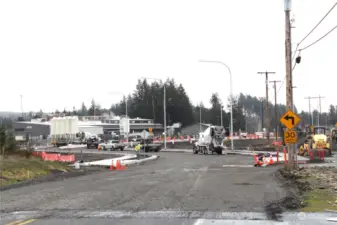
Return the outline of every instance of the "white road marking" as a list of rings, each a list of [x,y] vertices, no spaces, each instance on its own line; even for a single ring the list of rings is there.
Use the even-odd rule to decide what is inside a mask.
[[[202,219],[198,219],[192,224],[195,225],[200,225],[204,224],[204,221],[206,220]]]
[[[225,167],[238,168],[251,168],[255,166],[252,165],[224,165],[221,167]]]

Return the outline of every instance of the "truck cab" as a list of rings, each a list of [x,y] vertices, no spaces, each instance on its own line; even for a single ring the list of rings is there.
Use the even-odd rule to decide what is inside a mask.
[[[88,149],[92,148],[96,148],[97,149],[99,145],[100,141],[101,142],[100,138],[99,138],[95,136],[92,136],[88,138],[87,141],[87,147]]]
[[[120,149],[119,150],[123,151],[125,147],[124,143],[121,142],[118,136],[114,136],[112,139],[107,141],[107,142],[99,144],[100,149],[104,150],[108,150],[112,151],[116,150]]]

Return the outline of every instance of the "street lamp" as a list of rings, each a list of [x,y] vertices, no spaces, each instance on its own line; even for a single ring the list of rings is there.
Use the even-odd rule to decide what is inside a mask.
[[[165,151],[167,149],[166,136],[167,129],[166,120],[166,88],[165,84],[162,80],[162,79],[157,78],[141,77],[141,79],[154,80],[163,82],[163,93],[164,91],[163,98],[163,109],[164,113],[163,111],[164,121],[164,147]]]
[[[126,96],[121,92],[110,92],[107,94],[113,94],[118,95],[116,94],[123,95],[125,99],[125,110],[127,125],[127,130],[123,132],[126,132],[127,143],[129,142],[128,137],[128,135],[130,131],[130,127],[128,115],[128,103],[127,96]]]
[[[215,63],[220,64],[224,66],[228,69],[230,77],[230,91],[231,101],[230,105],[231,117],[230,119],[231,121],[230,131],[231,129],[231,135],[233,135],[233,90],[232,75],[231,71],[229,67],[229,66],[224,63],[220,61],[215,61],[203,60],[199,60],[199,62],[210,63]],[[231,137],[231,147],[233,151],[234,149],[234,144],[233,137]]]

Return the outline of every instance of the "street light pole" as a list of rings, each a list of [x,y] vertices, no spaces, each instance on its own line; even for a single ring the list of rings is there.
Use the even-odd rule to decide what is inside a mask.
[[[128,136],[130,128],[128,114],[128,103],[127,96],[126,96],[121,92],[110,92],[107,94],[118,94],[123,95],[123,96],[125,99],[125,108],[126,106],[125,110],[127,126],[126,136],[127,140],[127,144],[128,142]]]
[[[230,118],[231,121],[230,130],[232,136],[233,134],[233,89],[232,74],[230,69],[228,65],[220,61],[214,61],[204,60],[200,60],[200,62],[209,63],[215,63],[220,64],[224,66],[228,69],[230,77],[230,113],[231,115]],[[233,138],[231,135],[231,149],[234,150],[234,143]]]
[[[166,151],[167,147],[167,142],[166,140],[167,134],[166,135],[167,131],[166,112],[166,87],[165,82],[162,81],[163,80],[161,79],[155,78],[141,77],[141,79],[150,79],[163,82],[163,111],[165,112],[163,112],[164,122],[164,148]]]
[[[221,128],[223,126],[223,122],[222,111],[222,104],[220,104],[220,116],[221,124]]]
[[[164,105],[163,103],[164,119],[164,148],[166,151],[167,147],[166,136],[167,136],[166,132],[167,132],[166,115],[166,86],[164,82],[163,86],[164,92],[163,101]]]

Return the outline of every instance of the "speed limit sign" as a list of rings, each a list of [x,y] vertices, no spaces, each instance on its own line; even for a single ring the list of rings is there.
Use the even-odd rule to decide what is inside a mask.
[[[297,136],[296,131],[285,131],[284,134],[284,140],[286,144],[293,144],[297,142]]]

